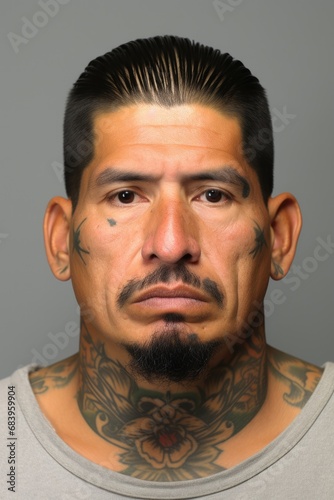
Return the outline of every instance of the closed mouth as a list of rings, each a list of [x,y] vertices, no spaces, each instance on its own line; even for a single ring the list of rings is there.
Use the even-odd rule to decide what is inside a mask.
[[[205,302],[209,302],[206,296],[200,292],[189,287],[181,286],[170,288],[159,286],[146,291],[143,293],[138,295],[133,301],[135,303],[142,302],[146,300],[153,299],[190,299]]]

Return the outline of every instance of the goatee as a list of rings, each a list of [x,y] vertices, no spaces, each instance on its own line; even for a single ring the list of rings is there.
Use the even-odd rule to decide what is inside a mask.
[[[200,341],[195,333],[186,333],[176,324],[167,326],[163,330],[156,331],[148,342],[143,344],[135,343],[127,343],[122,345],[130,355],[131,359],[127,368],[134,376],[139,375],[150,382],[171,383],[181,383],[192,382],[201,377],[214,353],[223,342],[217,341]]]

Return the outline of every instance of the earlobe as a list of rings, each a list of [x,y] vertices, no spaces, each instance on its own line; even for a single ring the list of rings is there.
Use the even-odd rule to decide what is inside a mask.
[[[299,205],[295,197],[289,193],[282,193],[274,198],[270,198],[268,202],[268,206],[271,223],[271,250],[272,254],[271,277],[275,280],[282,279],[288,272],[294,257],[300,232],[302,225],[302,218]]]
[[[50,200],[47,207],[44,219],[44,240],[47,257],[51,270],[56,278],[62,281],[67,281],[70,277],[70,255],[69,244],[70,228],[72,209],[72,204],[70,200],[62,197],[55,197]]]

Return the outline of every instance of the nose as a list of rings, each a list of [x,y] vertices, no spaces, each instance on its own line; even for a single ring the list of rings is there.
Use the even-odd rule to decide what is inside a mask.
[[[187,206],[181,201],[164,200],[151,211],[150,220],[142,249],[142,257],[146,262],[156,259],[166,264],[174,264],[182,260],[193,263],[198,261],[201,253],[195,221]]]

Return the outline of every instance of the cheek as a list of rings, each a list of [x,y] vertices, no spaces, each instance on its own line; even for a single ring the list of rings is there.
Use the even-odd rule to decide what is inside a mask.
[[[124,232],[114,219],[96,222],[87,218],[87,223],[82,229],[80,237],[81,247],[90,252],[84,256],[85,264],[80,258],[78,253],[72,245],[73,250],[71,253],[71,276],[73,289],[78,303],[83,307],[90,312],[91,318],[95,319],[103,316],[108,308],[108,304],[112,303],[116,294],[120,284],[124,279],[124,273],[126,272],[127,266],[124,258],[126,253],[124,250],[125,245],[124,236]]]
[[[264,285],[266,289],[270,268],[269,235],[265,235],[261,228],[261,224],[257,225],[253,220],[247,218],[246,221],[237,221],[224,227],[215,228],[211,233],[211,237],[207,234],[207,241],[210,242],[207,246],[207,262],[215,264],[215,270],[225,287],[229,288],[229,293],[233,295],[252,295],[253,291],[257,295],[261,295]]]
[[[256,231],[257,227],[251,219],[248,223],[237,224],[231,232],[227,235],[226,242],[228,248],[226,252],[228,255],[225,269],[228,277],[226,285],[227,301],[233,321],[244,323],[245,318],[253,318],[264,298],[268,284],[270,269],[270,262],[269,239],[267,235],[264,239],[264,244]]]
[[[211,251],[209,252],[216,252],[222,260],[228,262],[230,267],[233,263],[235,267],[240,261],[251,263],[253,259],[250,253],[254,245],[254,231],[251,224],[237,221],[228,225],[212,228],[207,235],[206,240],[209,244]]]
[[[236,250],[237,256],[237,275],[236,277],[238,290],[239,302],[249,306],[250,302],[261,301],[265,294],[268,284],[270,273],[271,258],[270,247],[269,229],[260,224],[255,223],[252,219],[249,224],[240,228],[238,250]]]
[[[85,285],[86,292],[90,294],[90,290],[97,295],[101,294],[109,296],[115,294],[121,285],[129,279],[129,270],[133,268],[133,262],[138,259],[138,252],[140,252],[140,244],[142,237],[141,229],[138,224],[133,228],[133,224],[123,223],[110,215],[103,218],[100,217],[95,219],[87,220],[87,224],[82,233],[82,243],[90,252],[86,259],[86,265],[84,265],[77,255],[73,257],[75,269],[79,282]]]
[[[119,261],[124,253],[124,233],[118,225],[116,220],[111,218],[96,222],[93,217],[87,217],[81,227],[79,234],[76,228],[79,227],[75,223],[72,235],[71,248],[71,269],[75,282],[87,288],[87,284],[93,286],[103,279],[109,274],[109,270],[115,274],[115,268],[119,269],[119,266],[115,266],[115,260]]]
[[[110,215],[103,218],[104,219],[99,218],[98,222],[92,221],[87,227],[87,233],[85,234],[91,250],[92,258],[97,262],[102,259],[105,263],[105,261],[112,263],[116,259],[120,262],[124,256],[125,257],[133,242],[135,235],[132,227],[125,223]]]

